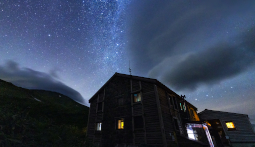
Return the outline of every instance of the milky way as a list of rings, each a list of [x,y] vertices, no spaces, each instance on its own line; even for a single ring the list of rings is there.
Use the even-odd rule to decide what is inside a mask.
[[[255,4],[254,0],[240,1],[232,1],[210,0],[205,1],[165,0],[156,1],[152,0],[60,0],[29,0],[19,1],[1,0],[0,5],[0,78],[26,88],[39,88],[61,92],[86,105],[89,98],[116,72],[129,74],[129,61],[132,70],[132,74],[145,77],[156,78],[180,95],[186,95],[188,101],[195,105],[201,112],[204,108],[248,114],[255,124],[254,100],[255,92],[255,42]]]
[[[92,1],[58,1],[16,1],[18,2],[4,1],[0,1],[0,38],[1,55],[0,62],[4,63],[8,60],[19,62],[20,66],[48,73],[53,71],[57,74],[59,79],[82,94],[87,99],[111,76],[116,72],[121,72],[128,71],[128,60],[125,54],[126,50],[125,25],[125,10],[129,2],[125,0],[121,1],[108,1],[104,0]]]

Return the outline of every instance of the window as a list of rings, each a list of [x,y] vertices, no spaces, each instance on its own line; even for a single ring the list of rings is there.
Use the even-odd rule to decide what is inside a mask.
[[[99,102],[98,105],[97,111],[102,111],[102,102]]]
[[[178,107],[176,100],[176,97],[171,97],[173,98],[174,108],[177,109]]]
[[[228,121],[227,120],[226,125],[229,131],[230,130],[236,130],[234,123],[232,121]]]
[[[198,136],[197,131],[192,129],[193,128],[187,128],[187,130],[188,138],[194,140],[198,140]]]
[[[143,117],[141,116],[135,116],[134,119],[134,128],[143,128],[144,126]]]
[[[199,136],[198,132],[200,132],[200,139],[201,137],[201,130],[203,130],[203,128],[202,124],[192,124],[188,123],[186,127],[189,140],[190,139],[195,140],[199,140],[199,139],[198,135]]]
[[[124,129],[124,119],[119,119],[118,122],[118,129]]]
[[[141,93],[137,93],[133,94],[133,98],[134,104],[136,102],[140,102],[141,100]]]
[[[180,109],[185,112],[186,112],[186,107],[185,103],[181,104],[183,103],[180,103]]]
[[[183,107],[183,111],[186,112],[186,106],[184,102]]]
[[[210,147],[213,147],[214,146],[212,138],[212,136],[211,136],[207,126],[206,123],[201,124],[199,123],[187,123],[186,126],[188,137],[190,139],[199,141],[203,142],[207,142],[208,140]]]
[[[101,131],[101,127],[102,123],[100,122],[101,123],[96,123],[96,129],[97,131]]]
[[[171,105],[173,105],[173,97],[169,96],[170,104]]]
[[[179,131],[179,129],[178,120],[174,118],[174,125],[176,130]]]

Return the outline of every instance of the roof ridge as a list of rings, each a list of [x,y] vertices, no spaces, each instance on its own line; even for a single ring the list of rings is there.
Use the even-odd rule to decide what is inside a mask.
[[[221,112],[224,113],[229,113],[241,115],[245,115],[249,116],[246,114],[239,113],[229,112],[224,111],[214,110],[206,109],[198,113],[199,114],[203,113],[207,111]]]

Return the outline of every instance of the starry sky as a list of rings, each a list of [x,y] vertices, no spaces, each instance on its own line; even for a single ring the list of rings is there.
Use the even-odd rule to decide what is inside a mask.
[[[198,108],[198,112],[206,109],[225,111],[248,114],[251,122],[255,123],[255,17],[255,1],[251,0],[242,1],[228,0],[224,1],[218,0],[209,0],[205,1],[189,0],[84,0],[0,0],[0,78],[25,88],[50,90],[62,93],[85,105],[89,106],[88,99],[116,72],[129,74],[129,60],[133,75],[154,78],[158,80],[180,95],[186,95],[186,99]]]

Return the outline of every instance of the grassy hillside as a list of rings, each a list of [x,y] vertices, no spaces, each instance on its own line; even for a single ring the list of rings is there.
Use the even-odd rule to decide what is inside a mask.
[[[84,144],[86,132],[87,120],[89,108],[80,104],[65,96],[61,94],[54,92],[39,90],[30,90],[18,87],[10,83],[0,80],[0,146],[47,146],[83,146]]]

